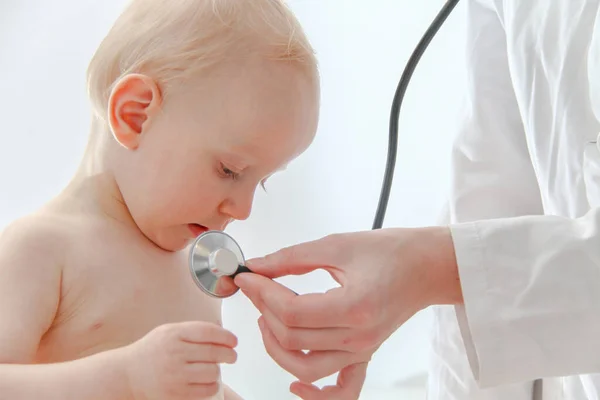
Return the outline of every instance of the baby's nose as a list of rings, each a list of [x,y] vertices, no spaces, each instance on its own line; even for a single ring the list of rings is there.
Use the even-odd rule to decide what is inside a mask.
[[[251,213],[252,207],[252,201],[251,201],[237,207],[236,206],[236,210],[235,215],[232,216],[234,219],[242,221],[248,219]]]
[[[229,199],[223,203],[221,211],[225,214],[229,216],[233,219],[242,221],[248,219],[250,215],[252,210],[253,196],[247,196],[245,197],[240,197]]]

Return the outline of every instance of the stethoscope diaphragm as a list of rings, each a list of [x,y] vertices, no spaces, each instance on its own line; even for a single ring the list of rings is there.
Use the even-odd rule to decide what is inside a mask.
[[[233,280],[237,274],[245,272],[251,272],[245,265],[245,259],[242,251],[239,245],[232,237],[225,233],[220,231],[207,231],[196,238],[190,249],[189,261],[189,265],[192,276],[197,286],[207,294],[213,297],[221,298],[230,297],[240,289],[234,284]]]

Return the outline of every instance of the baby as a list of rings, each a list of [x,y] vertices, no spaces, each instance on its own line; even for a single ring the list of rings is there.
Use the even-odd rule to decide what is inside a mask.
[[[306,150],[314,138],[318,117],[319,80],[314,54],[296,19],[280,0],[134,0],[122,13],[94,56],[88,70],[89,94],[94,111],[89,143],[78,171],[64,190],[40,209],[11,223],[0,236],[0,399],[114,400],[121,399],[167,400],[172,399],[241,399],[220,380],[219,364],[236,362],[236,336],[221,327],[220,301],[206,296],[193,282],[187,264],[187,248],[193,239],[207,230],[222,230],[232,221],[249,217],[256,187]]]

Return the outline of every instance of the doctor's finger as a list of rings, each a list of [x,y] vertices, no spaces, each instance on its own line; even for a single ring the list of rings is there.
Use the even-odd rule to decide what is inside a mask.
[[[284,286],[267,278],[253,274],[241,274],[235,279],[241,289],[262,314],[267,307],[285,326],[299,328],[322,328],[345,327],[353,326],[352,321],[348,321],[351,316],[349,312],[349,297],[343,295],[344,291],[342,288],[335,288],[325,293],[298,295]]]
[[[290,389],[291,392],[304,400],[354,400],[359,398],[366,376],[368,363],[360,363],[351,365],[343,369],[340,372],[335,386],[327,386],[321,389],[313,385],[300,382],[295,382],[291,384]]]
[[[331,350],[352,351],[352,331],[346,328],[329,328],[321,329],[299,328],[291,328],[284,325],[266,306],[261,312],[267,326],[282,347],[288,350],[301,350],[322,351]]]
[[[291,275],[302,275],[313,271],[320,268],[335,267],[332,263],[336,258],[336,248],[329,243],[333,240],[329,237],[303,243],[285,248],[261,258],[252,259],[247,262],[248,268],[257,273],[272,278],[276,278]]]
[[[218,279],[214,292],[218,295],[225,296],[229,294],[234,293],[238,286],[234,282],[232,278],[228,276],[223,276]]]
[[[265,348],[270,357],[282,368],[304,382],[310,383],[338,372],[346,366],[355,362],[356,355],[348,352],[336,351],[310,352],[306,354],[301,351],[283,349],[273,334],[265,324],[261,317],[259,324]]]
[[[352,299],[344,295],[347,292],[342,288],[334,288],[325,293],[313,293],[301,295],[291,295],[276,291],[263,291],[261,295],[263,304],[285,325],[291,328],[346,328],[354,326],[353,319],[350,312]]]
[[[281,284],[270,279],[257,274],[244,273],[239,275],[235,278],[235,282],[241,290],[250,300],[257,309],[262,312],[265,308],[262,297],[262,293],[266,291],[276,291],[284,298],[291,297],[292,295],[296,296],[296,293],[286,288]]]

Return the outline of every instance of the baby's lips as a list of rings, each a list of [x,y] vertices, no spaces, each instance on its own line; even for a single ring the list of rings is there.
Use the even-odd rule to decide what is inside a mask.
[[[195,237],[199,236],[209,230],[208,229],[208,228],[202,225],[194,223],[190,223],[192,224],[189,224],[189,228]]]

